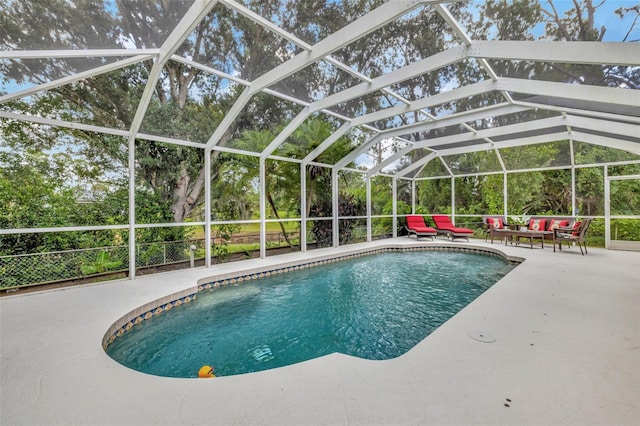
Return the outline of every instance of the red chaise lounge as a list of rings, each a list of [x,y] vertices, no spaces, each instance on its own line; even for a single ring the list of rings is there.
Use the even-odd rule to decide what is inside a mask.
[[[406,227],[408,234],[409,238],[412,234],[416,234],[416,240],[423,236],[428,236],[434,239],[437,234],[437,230],[433,228],[426,225],[422,216],[414,215],[410,215],[406,217],[407,224]]]
[[[465,238],[468,242],[468,237],[474,233],[473,230],[466,228],[456,227],[452,222],[449,216],[443,215],[432,215],[432,218],[435,224],[438,234],[445,234],[443,235],[451,236],[452,240],[456,238]]]

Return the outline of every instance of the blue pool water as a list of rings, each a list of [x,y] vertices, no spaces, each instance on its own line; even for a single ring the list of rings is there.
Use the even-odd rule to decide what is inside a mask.
[[[284,366],[337,352],[372,360],[385,360],[404,354],[512,269],[506,261],[484,255],[427,251],[402,253],[383,253],[222,287],[199,293],[196,301],[174,308],[140,324],[114,342],[106,351],[111,357],[122,364],[136,370],[156,375],[174,377],[197,377],[197,371],[203,365],[213,365],[217,376],[241,374]]]

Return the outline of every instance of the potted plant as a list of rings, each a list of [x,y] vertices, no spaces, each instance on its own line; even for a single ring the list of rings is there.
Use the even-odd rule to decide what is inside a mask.
[[[530,216],[524,214],[520,216],[514,215],[510,215],[510,223],[517,226],[520,231],[526,231],[527,229],[527,224],[530,218]]]

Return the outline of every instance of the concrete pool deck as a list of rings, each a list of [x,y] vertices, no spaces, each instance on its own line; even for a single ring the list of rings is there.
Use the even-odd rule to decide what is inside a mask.
[[[450,243],[457,246],[489,247],[527,260],[406,354],[389,361],[371,361],[335,354],[287,367],[256,373],[205,380],[163,378],[135,372],[113,361],[102,349],[102,338],[114,321],[145,303],[196,285],[199,278],[243,269],[391,244],[416,245],[415,239],[402,238],[225,264],[105,283],[0,297],[0,425],[138,425],[363,424],[509,424],[640,425],[640,253],[589,248],[589,253],[582,257],[577,247],[554,253],[552,247],[530,249],[476,241]],[[479,333],[497,338],[494,343],[483,343],[469,336]],[[419,245],[443,244],[444,238],[434,241],[420,240]]]

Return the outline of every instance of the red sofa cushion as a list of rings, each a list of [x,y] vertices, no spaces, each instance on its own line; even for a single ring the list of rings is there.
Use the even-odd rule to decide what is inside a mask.
[[[575,231],[576,230],[579,228],[582,223],[581,221],[577,222],[573,225],[574,232],[573,230],[572,235],[577,236],[579,235],[579,232]]]
[[[569,222],[568,220],[558,219],[550,219],[549,224],[547,229],[548,231],[552,231],[557,228],[561,227],[565,227],[569,226]]]
[[[529,223],[529,230],[542,231],[546,230],[545,229],[546,219],[531,219]]]
[[[504,228],[504,224],[502,218],[487,218],[487,222],[490,227],[494,229],[502,229]]]

